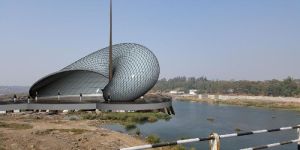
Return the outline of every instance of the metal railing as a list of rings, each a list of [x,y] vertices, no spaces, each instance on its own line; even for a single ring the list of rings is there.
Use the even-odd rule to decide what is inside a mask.
[[[248,148],[240,149],[243,150],[253,150],[264,149],[272,147],[290,144],[294,143],[298,143],[298,150],[300,150],[300,125],[296,125],[298,126],[281,127],[281,128],[270,129],[258,130],[246,132],[234,133],[219,135],[217,133],[213,133],[208,137],[196,138],[179,140],[170,142],[159,143],[155,144],[150,144],[137,146],[125,148],[121,148],[120,150],[140,150],[145,149],[162,147],[167,146],[172,146],[180,144],[184,144],[188,143],[204,141],[209,141],[209,144],[210,150],[219,150],[220,148],[220,140],[224,138],[236,137],[240,136],[244,136],[248,135],[265,133],[270,132],[275,132],[288,130],[297,129],[298,137],[298,139],[287,141],[276,143],[269,144],[261,146]]]

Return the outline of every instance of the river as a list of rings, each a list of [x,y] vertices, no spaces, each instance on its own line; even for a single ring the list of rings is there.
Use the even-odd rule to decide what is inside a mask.
[[[219,134],[235,133],[236,130],[247,131],[265,129],[269,129],[300,124],[300,112],[262,108],[242,107],[238,106],[220,105],[182,101],[174,100],[173,104],[176,114],[171,120],[167,121],[162,120],[152,123],[139,124],[138,127],[140,129],[142,136],[146,136],[150,134],[155,134],[159,136],[162,141],[168,141],[177,140],[183,138],[188,138],[207,137],[211,132],[215,132]],[[223,139],[221,141],[221,149],[226,150],[232,150],[267,144],[295,139],[297,138],[296,130],[289,130],[287,131],[282,131],[270,133],[265,133],[240,137],[235,137]],[[208,149],[208,142],[200,142],[196,143],[183,145],[188,148],[193,147],[197,149]],[[278,150],[294,150],[298,148],[296,144],[287,145],[278,147],[271,149]],[[105,127],[116,131],[127,132],[122,126],[114,124]]]

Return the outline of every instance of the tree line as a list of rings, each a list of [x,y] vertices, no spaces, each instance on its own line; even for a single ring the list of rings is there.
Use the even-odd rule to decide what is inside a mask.
[[[288,77],[283,80],[275,80],[277,79],[262,81],[254,81],[242,80],[236,81],[232,80],[228,81],[220,80],[209,80],[205,77],[198,77],[200,78],[190,77],[188,78],[184,76],[180,76],[173,78],[169,79],[163,78],[159,80],[153,89],[155,91],[168,92],[172,90],[177,90],[183,91],[187,93],[190,89],[194,89],[198,90],[198,94],[229,94],[248,95],[252,95],[259,96],[257,95],[270,96],[274,96],[295,97],[300,97],[300,80],[293,79],[292,77]]]

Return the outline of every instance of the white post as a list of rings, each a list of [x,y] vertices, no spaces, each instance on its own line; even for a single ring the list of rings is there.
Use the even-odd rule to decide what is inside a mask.
[[[57,96],[58,96],[58,102],[60,100],[60,96],[61,94],[59,89]]]
[[[16,102],[16,98],[13,98],[14,104]]]
[[[0,114],[6,114],[6,111],[0,111]]]
[[[38,100],[38,92],[36,91],[35,101],[37,102]]]
[[[209,137],[213,137],[213,139],[209,141],[210,150],[220,150],[220,138],[218,134],[217,133],[213,133],[209,135],[211,136]]]
[[[165,106],[164,111],[167,115],[168,113],[168,111],[166,107]]]
[[[83,96],[81,92],[79,96],[80,96],[80,102],[82,102],[82,98]]]
[[[27,101],[28,105],[30,102],[30,98],[28,98]]]

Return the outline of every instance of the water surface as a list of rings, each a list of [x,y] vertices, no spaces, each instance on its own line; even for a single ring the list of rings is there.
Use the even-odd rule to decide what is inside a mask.
[[[183,138],[207,137],[212,131],[220,134],[235,133],[237,129],[243,130],[240,132],[254,130],[269,129],[300,124],[300,114],[299,112],[284,110],[277,110],[262,108],[255,108],[224,105],[214,105],[202,103],[179,101],[173,101],[173,106],[175,110],[176,114],[171,120],[167,121],[161,120],[157,122],[137,125],[142,135],[146,136],[150,134],[155,134],[159,136],[162,141],[168,141],[177,140]],[[273,143],[283,141],[295,139],[297,138],[296,130],[291,130],[285,131],[259,134],[241,137],[226,138],[221,140],[221,149],[226,150],[232,150]],[[190,147],[194,147],[198,149],[208,149],[208,142],[200,142],[196,143],[183,145],[188,148]],[[275,148],[271,148],[277,150],[281,149],[288,150],[293,150],[297,149],[296,144],[289,144],[291,145],[282,146]],[[108,125],[107,128],[122,132],[127,132],[121,125]],[[134,133],[134,130],[129,132]]]

